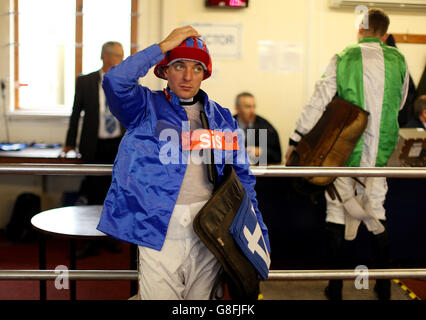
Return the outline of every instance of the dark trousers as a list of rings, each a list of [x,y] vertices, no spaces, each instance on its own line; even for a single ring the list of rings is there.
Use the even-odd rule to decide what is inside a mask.
[[[341,269],[348,268],[348,265],[345,259],[344,248],[345,239],[344,238],[345,226],[340,224],[326,223],[326,246],[329,265],[329,269]],[[381,220],[382,224],[386,227],[383,233],[376,235],[370,232],[370,242],[372,247],[373,259],[373,268],[382,269],[389,268],[390,260],[390,255],[388,235],[386,226],[386,222]],[[389,299],[390,295],[390,279],[378,279],[376,282],[376,290],[380,299]],[[341,293],[343,285],[343,280],[329,280],[328,293],[330,299],[341,299]]]
[[[87,204],[92,205],[102,205],[105,199],[107,193],[109,189],[111,182],[111,176],[86,176],[81,185],[79,194],[87,198]],[[88,163],[95,164],[113,164],[117,155],[118,149],[121,140],[121,136],[120,138],[107,139],[98,139],[95,156],[94,160]]]
[[[79,192],[80,196],[87,198],[87,205],[103,205],[106,196],[111,184],[111,175],[105,176],[86,176],[84,180],[82,181]],[[98,139],[94,160],[87,162],[91,164],[113,164],[115,160],[121,139],[122,138],[106,139]],[[102,247],[111,252],[121,252],[121,246],[118,241],[110,239],[104,240],[88,240],[84,241],[82,248],[78,249],[76,254],[78,259],[88,256],[99,254],[99,248]]]

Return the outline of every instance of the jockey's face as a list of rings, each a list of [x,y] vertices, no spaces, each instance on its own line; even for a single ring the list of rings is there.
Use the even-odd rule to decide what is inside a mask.
[[[172,91],[181,99],[189,99],[195,96],[198,92],[202,81],[204,77],[204,70],[201,64],[197,62],[191,61],[182,60],[174,63],[165,69],[164,73],[168,81],[168,85]]]

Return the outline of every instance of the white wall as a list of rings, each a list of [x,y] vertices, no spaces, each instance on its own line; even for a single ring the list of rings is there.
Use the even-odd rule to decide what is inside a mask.
[[[356,41],[355,16],[352,10],[332,10],[327,7],[328,0],[304,0],[300,1],[278,0],[251,0],[249,8],[240,10],[226,10],[205,8],[203,0],[139,0],[140,23],[138,27],[138,39],[141,49],[164,38],[171,30],[185,22],[205,22],[238,23],[242,24],[242,43],[243,53],[241,59],[213,61],[213,71],[219,70],[217,78],[204,81],[203,87],[212,99],[233,111],[235,95],[242,91],[250,91],[257,97],[257,112],[268,119],[278,129],[283,151],[285,151],[288,139],[300,111],[312,92],[316,80],[320,76],[332,55]],[[261,40],[283,41],[301,43],[304,49],[303,68],[300,73],[261,73],[258,67],[258,43]],[[68,123],[67,117],[39,118],[21,118],[14,117],[10,124],[11,141],[16,141],[56,143],[64,141]],[[41,177],[17,176],[0,176],[0,229],[8,220],[13,202],[18,194],[26,190],[41,193]],[[426,24],[425,13],[388,11],[391,21],[389,32],[426,34]],[[0,78],[6,79],[10,76],[9,51],[9,22],[10,16],[4,13],[9,11],[9,0],[0,0]],[[406,57],[413,78],[417,83],[426,62],[426,45],[406,45],[398,45]],[[81,177],[48,177],[50,199],[44,201],[50,206],[58,205],[63,190],[77,190]],[[153,89],[160,89],[165,85],[164,81],[159,80],[150,72],[141,82]],[[0,141],[5,140],[3,116],[0,116]]]

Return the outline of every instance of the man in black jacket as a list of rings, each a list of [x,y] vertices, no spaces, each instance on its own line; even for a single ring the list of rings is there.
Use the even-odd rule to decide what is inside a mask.
[[[103,76],[111,67],[120,63],[123,59],[123,49],[120,43],[116,42],[108,42],[103,45],[101,56],[103,63],[102,69],[86,75],[81,75],[77,78],[75,92],[74,103],[66,139],[66,144],[63,150],[65,153],[76,148],[76,141],[78,130],[78,126],[82,111],[84,111],[84,115],[80,140],[78,149],[82,156],[83,160],[88,163],[111,163],[114,161],[118,146],[122,136],[123,132],[119,123],[115,118],[108,118],[111,114],[109,110],[101,84],[102,84]]]
[[[119,42],[105,42],[102,48],[101,57],[103,64],[101,69],[86,75],[81,75],[77,78],[75,90],[74,104],[69,124],[65,145],[63,149],[63,154],[76,149],[76,143],[80,118],[83,111],[84,114],[78,150],[82,157],[85,163],[100,164],[112,164],[115,159],[121,139],[124,133],[124,129],[116,118],[111,114],[102,86],[103,76],[111,67],[120,63],[123,59],[124,54],[122,46]],[[111,183],[111,176],[87,176],[82,182],[79,193],[81,203],[92,205],[103,204],[105,198]],[[81,258],[85,256],[97,254],[99,250],[91,241],[81,250],[77,252],[77,257]],[[106,249],[112,249],[109,251],[120,251],[119,245],[109,242],[105,242]]]
[[[123,49],[121,44],[117,42],[108,42],[103,45],[101,56],[103,63],[102,69],[86,75],[80,75],[77,79],[76,83],[74,103],[67,134],[65,147],[63,149],[64,153],[68,152],[76,149],[76,141],[78,130],[78,126],[82,111],[84,112],[80,141],[78,148],[83,160],[87,163],[110,164],[114,162],[123,133],[123,129],[117,119],[110,113],[105,95],[101,86],[104,74],[113,66],[119,64],[123,59]],[[108,190],[111,180],[109,176],[95,177],[91,176],[84,179],[80,192],[87,200],[87,204],[102,204]]]
[[[243,92],[237,95],[235,103],[237,114],[233,116],[237,121],[240,129],[244,130],[246,139],[245,143],[247,150],[252,162],[258,159],[262,160],[262,154],[264,157],[266,152],[266,159],[268,164],[277,164],[281,163],[281,150],[278,133],[272,125],[265,119],[255,113],[256,102],[254,96],[248,92]],[[263,135],[258,131],[265,128],[267,140],[266,147],[262,146],[262,142],[259,138]],[[248,129],[253,129],[254,137],[252,144],[250,140],[250,134],[248,135]]]
[[[419,128],[426,129],[426,95],[420,95],[416,100],[414,104],[414,112],[415,114],[413,118],[407,123],[405,127],[408,128]]]

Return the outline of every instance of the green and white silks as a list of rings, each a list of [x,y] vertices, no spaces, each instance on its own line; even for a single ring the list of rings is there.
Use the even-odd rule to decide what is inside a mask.
[[[376,167],[385,166],[395,148],[398,137],[398,113],[400,109],[404,105],[408,90],[408,72],[405,60],[402,54],[395,48],[384,45],[379,39],[372,37],[364,39],[357,44],[349,46],[340,53],[334,56],[321,79],[317,81],[314,93],[309,102],[304,108],[297,122],[296,130],[303,134],[309,132],[317,122],[328,104],[336,94],[340,97],[361,107],[370,113],[367,128],[348,161],[347,166]],[[302,138],[294,132],[290,138],[296,142]]]

